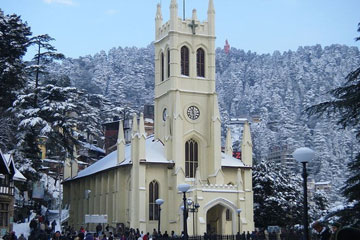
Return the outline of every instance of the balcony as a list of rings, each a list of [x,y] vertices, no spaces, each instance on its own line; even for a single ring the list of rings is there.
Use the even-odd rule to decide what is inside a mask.
[[[14,187],[0,185],[0,195],[7,195],[14,196]]]

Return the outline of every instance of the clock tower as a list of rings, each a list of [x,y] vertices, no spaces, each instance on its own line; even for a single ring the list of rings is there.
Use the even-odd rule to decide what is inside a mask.
[[[217,95],[215,91],[215,13],[213,0],[209,0],[207,15],[207,21],[198,21],[195,8],[190,19],[182,19],[178,17],[178,5],[176,0],[171,0],[170,9],[170,20],[163,24],[160,4],[158,4],[155,22],[156,28],[155,39],[155,138],[160,140],[164,144],[166,159],[174,161],[179,181],[190,180],[196,178],[203,182],[216,183],[216,175],[221,169],[221,136],[220,130],[221,126]]]

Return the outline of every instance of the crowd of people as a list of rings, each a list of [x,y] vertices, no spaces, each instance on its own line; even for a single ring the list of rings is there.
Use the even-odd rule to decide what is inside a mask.
[[[96,227],[96,232],[88,232],[84,227],[80,227],[78,231],[75,231],[74,228],[70,227],[65,228],[63,232],[55,231],[57,223],[55,220],[50,223],[44,216],[38,215],[30,221],[29,226],[31,231],[28,239],[22,234],[18,238],[14,231],[4,237],[4,240],[112,240],[167,240],[184,239],[184,232],[178,235],[172,230],[170,234],[166,231],[163,233],[155,229],[151,232],[143,232],[138,229],[120,228],[115,229],[110,227],[107,225],[103,230],[103,226],[99,223]],[[265,229],[258,229],[255,231],[238,233],[235,235],[223,236],[205,233],[201,236],[188,236],[188,240],[221,240],[225,239],[238,240],[303,240],[303,230],[285,229],[269,232]],[[319,222],[314,222],[311,226],[313,230],[311,240],[326,240],[360,239],[360,230],[353,228],[341,228],[341,225],[337,223],[330,224],[330,227],[323,223]]]

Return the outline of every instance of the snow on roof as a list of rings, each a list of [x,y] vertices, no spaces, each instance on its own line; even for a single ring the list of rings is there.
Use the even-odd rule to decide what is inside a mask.
[[[79,172],[75,179],[87,176],[109,169],[113,168],[117,166],[122,166],[126,165],[131,164],[131,144],[127,144],[125,147],[125,160],[118,164],[117,161],[117,151],[112,152],[103,158],[99,160],[90,166]],[[158,140],[154,140],[154,136],[151,136],[146,139],[146,146],[145,150],[146,154],[146,162],[153,163],[172,163],[172,161],[168,161],[165,157],[163,153],[164,152],[162,143]]]
[[[13,178],[15,181],[21,181],[25,182],[27,180],[24,176],[19,170],[15,168],[15,174]]]
[[[3,154],[4,157],[6,162],[7,162],[8,166],[11,164],[13,164],[13,168],[15,173],[14,172],[13,180],[16,181],[24,181],[24,183],[27,179],[24,176],[15,166],[13,162],[13,159],[11,154]]]
[[[331,183],[330,181],[326,181],[322,182],[316,182],[315,185],[327,185]]]
[[[221,159],[222,157],[221,165],[224,167],[246,167],[244,163],[239,159],[235,158],[224,153],[221,153]]]
[[[79,142],[83,145],[82,146],[90,150],[98,152],[105,154],[105,150],[103,150],[103,149],[96,146],[92,144],[84,142]]]
[[[91,165],[83,170],[79,172],[77,176],[72,179],[76,179],[88,176],[109,169],[119,166],[123,166],[127,165],[132,164],[131,159],[131,144],[127,144],[125,147],[125,160],[118,164],[117,161],[117,151],[114,151]],[[168,164],[175,163],[171,160],[167,160],[164,153],[164,147],[162,143],[158,140],[154,140],[154,136],[149,136],[146,140],[145,147],[146,156],[145,163],[151,163]],[[246,165],[240,160],[222,153],[221,163],[223,167],[246,167]]]
[[[44,162],[57,163],[62,163],[62,161],[61,160],[51,159],[45,159],[47,158],[41,160]]]

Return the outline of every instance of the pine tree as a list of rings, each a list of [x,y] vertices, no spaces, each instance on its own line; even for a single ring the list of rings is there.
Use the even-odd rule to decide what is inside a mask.
[[[346,83],[342,86],[335,89],[330,92],[334,98],[333,100],[322,102],[307,109],[307,112],[311,115],[320,115],[327,114],[327,116],[338,119],[337,123],[344,128],[351,128],[355,130],[357,138],[360,140],[360,67],[348,74]],[[339,213],[342,215],[342,221],[346,224],[351,224],[360,227],[360,170],[360,152],[348,165],[350,174],[349,178],[346,180],[346,184],[343,188],[343,194],[347,199],[350,204],[348,208]],[[358,32],[360,32],[360,22],[358,28]],[[360,36],[355,39],[360,41]]]
[[[64,55],[56,52],[57,50],[54,46],[49,43],[50,41],[54,41],[55,39],[46,34],[43,35],[39,35],[31,38],[30,41],[30,45],[36,45],[37,49],[37,54],[34,56],[33,61],[37,64],[33,64],[29,66],[28,65],[28,69],[31,74],[35,74],[35,89],[37,89],[39,85],[39,78],[40,74],[43,74],[47,73],[46,68],[53,60],[57,60],[65,58],[64,57]],[[37,94],[35,94],[35,105],[37,102]]]
[[[300,188],[301,184],[302,183],[296,182],[294,178],[290,178],[287,173],[282,172],[280,168],[271,162],[264,161],[254,167],[253,178],[254,202],[254,220],[257,227],[265,227],[270,225],[291,226],[301,223],[302,209],[301,204],[302,198],[298,196],[302,196]]]
[[[1,112],[11,106],[16,94],[15,92],[25,86],[24,64],[21,58],[25,55],[27,47],[29,43],[29,36],[31,35],[30,26],[29,28],[25,22],[24,24],[18,15],[4,15],[0,8],[0,101],[1,103],[0,108]]]

